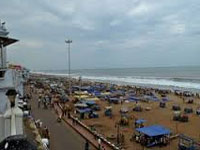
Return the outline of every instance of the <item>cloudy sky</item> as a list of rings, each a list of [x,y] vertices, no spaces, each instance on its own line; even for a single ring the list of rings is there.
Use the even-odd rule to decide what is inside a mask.
[[[73,40],[71,50],[72,68],[103,68],[142,67],[173,66],[196,65],[200,65],[200,0],[70,0],[59,0],[55,1],[49,0],[0,0],[0,16],[1,20],[6,21],[6,26],[10,32],[10,36],[14,37],[21,40],[8,48],[8,57],[9,61],[14,63],[23,64],[29,68],[34,69],[67,69],[67,47],[64,41],[69,38]]]

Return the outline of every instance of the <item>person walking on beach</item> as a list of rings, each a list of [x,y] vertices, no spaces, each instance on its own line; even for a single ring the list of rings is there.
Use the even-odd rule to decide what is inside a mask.
[[[45,108],[45,99],[42,95],[41,97],[41,101],[42,101],[43,108]]]
[[[38,108],[40,108],[41,102],[41,97],[39,97],[38,100]]]
[[[44,137],[48,139],[50,139],[50,135],[49,130],[46,125],[44,128]]]
[[[66,116],[67,112],[67,107],[65,103],[62,110],[62,116]]]
[[[71,119],[71,115],[69,110],[68,113],[68,119]]]
[[[50,93],[48,96],[49,100],[49,105],[51,105],[52,101],[52,97]]]
[[[72,124],[75,125],[75,120],[76,119],[72,118]]]
[[[89,150],[89,143],[87,139],[85,145],[85,150]]]
[[[58,114],[57,122],[59,122],[59,124],[62,120],[62,114],[60,114],[59,116]]]
[[[48,105],[47,107],[48,103],[45,95],[43,98],[43,103],[44,109],[48,109]]]

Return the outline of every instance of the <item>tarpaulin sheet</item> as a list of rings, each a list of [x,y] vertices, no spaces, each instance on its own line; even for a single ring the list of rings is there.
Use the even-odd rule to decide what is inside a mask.
[[[144,95],[144,98],[148,100],[154,101],[158,101],[159,100],[156,96]]]
[[[127,99],[130,101],[139,101],[140,99],[140,98],[132,96]]]
[[[137,122],[135,123],[140,124],[145,122],[147,121],[143,119],[139,119],[135,121]]]
[[[166,97],[162,98],[162,101],[168,101],[170,100]]]
[[[108,100],[113,101],[120,101],[120,99],[116,98],[111,98]]]
[[[87,100],[82,102],[88,105],[95,105],[97,103],[93,100]]]
[[[168,129],[160,125],[154,125],[150,126],[141,128],[137,128],[136,131],[137,131],[151,137],[155,136],[166,135],[171,133],[172,132]]]
[[[80,113],[87,113],[91,112],[91,109],[90,108],[87,108],[83,109],[78,109],[77,111]]]

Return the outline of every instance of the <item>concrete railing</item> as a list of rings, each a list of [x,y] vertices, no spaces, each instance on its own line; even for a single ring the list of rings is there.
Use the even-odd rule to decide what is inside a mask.
[[[11,135],[16,135],[17,134],[16,129],[16,118],[12,108],[11,109]]]

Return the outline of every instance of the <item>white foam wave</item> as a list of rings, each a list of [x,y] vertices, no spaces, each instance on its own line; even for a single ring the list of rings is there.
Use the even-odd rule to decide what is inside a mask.
[[[82,76],[82,79],[100,81],[104,81],[108,82],[121,83],[139,85],[149,85],[154,86],[171,87],[189,89],[193,89],[200,90],[200,83],[191,82],[187,82],[183,80],[181,81],[176,81],[169,78],[163,78],[145,77],[129,77],[131,76],[125,77],[107,76],[101,76],[103,77],[95,76]],[[68,74],[62,73],[57,73],[41,72],[31,71],[31,73],[35,74],[46,75],[59,76],[64,77],[68,77]],[[76,73],[78,74],[72,74],[70,75],[74,78],[76,78],[80,77],[80,74]]]
[[[181,88],[192,89],[196,89],[200,90],[200,84],[198,83],[189,82],[185,82],[181,81],[182,82],[177,81],[169,80],[171,79],[151,78],[146,78],[130,77],[115,77],[111,76],[105,77],[86,76],[83,76],[83,79],[87,79],[103,81],[119,82],[132,84],[145,85],[152,85],[163,86],[174,87]]]
[[[56,76],[64,77],[68,77],[69,75],[65,73],[61,73],[47,72],[34,71],[30,71],[30,73],[39,75],[43,75]],[[76,74],[69,74],[74,77],[79,76]]]

